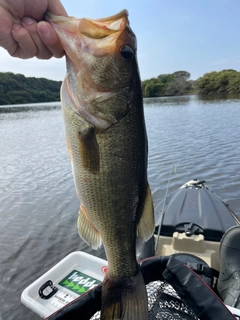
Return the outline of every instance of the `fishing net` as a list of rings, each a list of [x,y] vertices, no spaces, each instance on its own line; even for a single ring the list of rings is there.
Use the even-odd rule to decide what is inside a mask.
[[[167,257],[155,257],[145,260],[139,265],[145,282],[148,296],[148,306],[149,320],[161,319],[162,320],[214,320],[218,319],[231,320],[236,319],[217,296],[210,287],[212,282],[211,272],[209,272],[209,267],[199,261],[192,257],[192,261],[189,265],[183,261],[184,259],[191,260],[190,254],[183,257],[183,255],[174,255]],[[46,319],[47,320],[77,320],[81,318],[81,320],[100,320],[101,296],[102,285],[101,284],[96,287],[67,305]],[[198,274],[192,270],[200,270]]]
[[[149,320],[161,319],[162,320],[197,320],[199,319],[190,308],[188,308],[184,301],[180,299],[176,292],[171,285],[170,285],[165,281],[155,281],[150,283],[146,287],[148,296],[148,300]],[[100,310],[95,315],[91,317],[91,320],[100,320]]]

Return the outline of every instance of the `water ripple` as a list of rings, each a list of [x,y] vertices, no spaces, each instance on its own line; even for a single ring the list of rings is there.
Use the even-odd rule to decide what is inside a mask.
[[[103,249],[94,252],[79,238],[76,224],[79,206],[79,201],[75,193],[69,160],[66,149],[60,105],[51,104],[47,106],[28,106],[0,107],[0,147],[1,153],[0,164],[0,224],[1,242],[0,246],[1,304],[0,318],[10,320],[36,320],[40,318],[20,303],[20,295],[23,289],[69,253],[76,250],[81,250],[105,258]],[[144,102],[146,122],[149,144],[149,159],[148,174],[155,208],[164,197],[170,176],[169,192],[173,191],[186,181],[195,178],[207,180],[209,186],[228,202],[236,213],[240,215],[240,181],[239,177],[240,167],[239,159],[240,153],[240,100],[235,98],[224,100],[199,99],[194,96],[146,99]]]

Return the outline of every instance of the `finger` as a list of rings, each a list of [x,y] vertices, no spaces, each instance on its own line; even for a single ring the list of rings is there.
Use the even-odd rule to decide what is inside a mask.
[[[14,52],[18,49],[18,44],[14,39],[12,36],[11,31],[10,34],[6,35],[4,38],[0,38],[1,47],[2,47],[7,50],[10,55],[12,56]]]
[[[44,21],[42,21],[38,23],[37,27],[37,31],[41,40],[48,49],[52,54],[53,56],[57,58],[61,58],[64,54],[64,50],[60,42],[56,33],[53,29],[50,24]]]
[[[3,10],[0,13],[0,46],[4,48],[11,54],[15,52],[18,46],[17,42],[14,40],[11,33],[12,27],[13,24],[11,15]],[[18,21],[15,21],[15,23],[18,23]]]
[[[14,40],[18,43],[18,45],[17,49],[13,52],[9,53],[14,57],[22,58],[23,59],[27,59],[33,57],[37,54],[38,51],[36,46],[31,36],[27,30],[20,25],[16,24],[14,24],[12,28],[12,36]]]
[[[52,52],[48,50],[48,49],[44,44],[39,36],[39,35],[37,31],[37,22],[33,19],[29,17],[24,17],[22,21],[22,25],[29,33],[31,37],[37,48],[37,52],[36,57],[40,59],[49,59],[53,56]]]

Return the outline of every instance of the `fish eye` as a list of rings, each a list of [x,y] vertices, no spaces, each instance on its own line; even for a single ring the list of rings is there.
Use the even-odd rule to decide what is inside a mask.
[[[121,55],[121,57],[125,60],[130,60],[132,59],[134,55],[134,51],[133,50],[130,46],[126,45],[122,47],[120,51]]]

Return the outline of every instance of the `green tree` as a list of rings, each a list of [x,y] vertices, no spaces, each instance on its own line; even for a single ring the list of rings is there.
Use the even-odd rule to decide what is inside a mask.
[[[222,93],[231,93],[236,92],[236,93],[240,92],[240,73],[234,70],[230,69],[228,70],[223,70],[219,72],[214,71],[206,74],[198,79],[196,83],[196,86],[200,94]]]
[[[15,74],[8,72],[4,73],[0,73],[0,105],[6,104],[27,103],[43,102],[54,101],[60,101],[60,91],[61,81],[56,81],[50,80],[43,78],[26,77],[21,74]]]
[[[173,82],[174,78],[172,74],[160,74],[157,78],[160,82],[164,84],[169,84],[172,80]]]
[[[157,78],[153,78],[146,80],[142,82],[143,96],[146,97],[155,97],[160,96],[171,95],[184,94],[188,92],[192,89],[193,82],[188,80],[190,77],[190,73],[186,71],[178,71],[171,74],[160,74]]]
[[[181,78],[177,78],[170,82],[166,90],[166,95],[172,95],[183,94],[189,89],[190,85],[185,79]]]
[[[142,83],[143,95],[145,97],[155,97],[160,95],[163,88],[163,86],[156,78],[152,78],[148,80],[146,80]]]
[[[172,72],[172,76],[177,79],[184,79],[185,81],[189,80],[190,76],[191,76],[189,72],[185,71],[177,71],[173,73]]]

